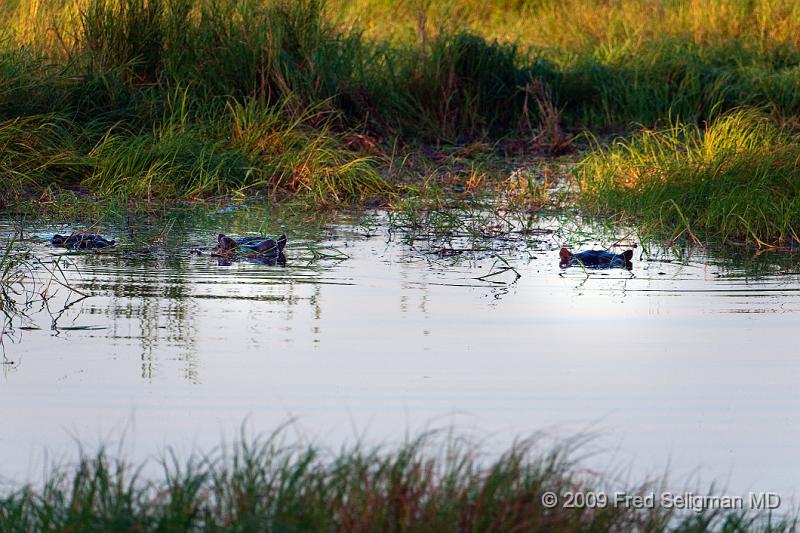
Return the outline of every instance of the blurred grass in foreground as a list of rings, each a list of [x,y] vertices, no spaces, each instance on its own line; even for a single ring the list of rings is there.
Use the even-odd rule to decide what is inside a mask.
[[[0,498],[0,531],[432,531],[528,531],[532,532],[631,531],[792,531],[797,521],[740,511],[710,510],[683,514],[660,507],[642,509],[608,504],[595,508],[558,505],[550,509],[541,503],[543,494],[598,490],[602,480],[584,471],[571,460],[569,446],[540,454],[532,441],[519,442],[492,460],[468,440],[428,434],[392,449],[359,445],[331,452],[309,445],[287,444],[279,433],[264,439],[246,440],[213,454],[182,459],[170,454],[164,456],[161,475],[146,480],[140,467],[112,459],[104,450],[92,455],[83,454],[76,464],[47,471],[45,483],[4,490]],[[662,490],[655,485],[628,489],[630,495]]]

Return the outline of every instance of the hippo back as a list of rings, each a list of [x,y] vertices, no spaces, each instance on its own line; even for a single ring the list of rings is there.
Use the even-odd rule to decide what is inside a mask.
[[[625,268],[631,266],[631,261],[633,253],[630,249],[620,254],[602,250],[590,250],[574,254],[573,260],[581,264],[586,267],[593,268],[607,268],[620,267]]]
[[[562,248],[560,252],[561,266],[564,268],[571,266],[581,266],[585,268],[603,269],[604,268],[621,268],[632,269],[632,264],[633,250],[628,250],[621,253],[616,253],[604,250],[590,250],[574,253],[569,252],[566,248]]]

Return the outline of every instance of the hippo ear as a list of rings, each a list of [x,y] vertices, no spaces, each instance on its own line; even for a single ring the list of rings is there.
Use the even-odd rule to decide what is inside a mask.
[[[563,247],[562,247],[559,253],[560,258],[562,262],[566,263],[570,261],[572,259],[573,255],[567,248]]]
[[[277,242],[278,249],[279,251],[283,251],[287,241],[286,235],[284,234],[283,234],[278,237]]]
[[[622,254],[626,261],[629,262],[632,260],[633,255],[633,251],[631,250],[627,250],[622,253]]]

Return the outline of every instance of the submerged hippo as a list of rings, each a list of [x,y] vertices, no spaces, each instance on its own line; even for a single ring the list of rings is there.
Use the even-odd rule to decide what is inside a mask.
[[[71,249],[95,249],[115,246],[115,241],[106,239],[99,234],[83,233],[74,232],[68,236],[64,236],[57,234],[51,238],[51,245]]]
[[[632,269],[632,264],[633,250],[627,250],[621,253],[616,253],[603,250],[590,250],[581,252],[573,253],[566,248],[561,248],[560,253],[560,266],[564,268],[575,265],[579,265],[588,268],[624,268],[630,270]]]
[[[271,256],[276,256],[281,255],[286,244],[287,239],[285,235],[281,235],[276,239],[264,237],[248,237],[235,239],[219,233],[217,246],[213,249],[215,253],[221,255],[227,255],[235,253],[252,254]]]

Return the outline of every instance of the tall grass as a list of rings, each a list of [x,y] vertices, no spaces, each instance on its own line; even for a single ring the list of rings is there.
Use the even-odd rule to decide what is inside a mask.
[[[559,149],[575,130],[630,131],[640,127],[663,128],[670,119],[697,125],[742,106],[758,106],[779,119],[792,120],[800,111],[800,10],[787,0],[659,0],[571,1],[408,2],[396,7],[382,0],[241,0],[0,0],[0,117],[13,144],[30,146],[10,162],[13,178],[0,186],[13,191],[48,182],[100,192],[148,197],[215,195],[256,187],[333,201],[385,194],[393,188],[378,177],[379,162],[365,157],[349,140],[354,134],[368,137],[371,145],[418,141],[437,144],[520,137],[533,145],[547,136]],[[265,138],[258,142],[240,132],[242,119]],[[30,131],[13,133],[13,125],[29,121],[42,125]],[[288,150],[262,149],[282,134]],[[177,94],[184,108],[175,122]]]
[[[458,440],[438,445],[429,435],[393,449],[350,447],[334,453],[312,446],[287,444],[277,436],[244,442],[216,454],[180,459],[170,454],[161,462],[162,474],[146,479],[139,467],[114,459],[102,450],[94,456],[82,455],[77,464],[48,471],[44,483],[5,491],[0,498],[0,531],[357,531],[528,531],[532,532],[629,531],[790,531],[797,525],[790,519],[770,519],[747,513],[708,511],[686,517],[662,508],[640,510],[624,506],[546,508],[541,502],[543,493],[599,489],[597,476],[582,472],[563,449],[538,454],[530,442],[517,443],[495,459],[483,457],[478,447]],[[647,491],[645,486],[630,492]]]
[[[635,216],[646,226],[678,235],[686,234],[695,239],[700,235],[713,237],[729,242],[746,242],[762,246],[777,246],[800,242],[800,135],[780,127],[757,110],[740,110],[723,116],[705,128],[690,124],[677,124],[665,130],[644,132],[631,139],[619,139],[607,148],[598,150],[581,161],[577,172],[583,200],[599,209],[621,211]]]
[[[328,0],[328,14],[343,25],[363,28],[365,36],[374,40],[404,42],[415,39],[422,30],[432,32],[442,29],[463,28],[487,38],[533,47],[576,52],[588,49],[622,45],[632,47],[665,37],[685,39],[697,43],[708,43],[741,38],[764,45],[800,45],[800,6],[790,0],[485,0],[394,2],[388,0]]]
[[[21,45],[64,66],[61,73],[82,76],[82,86],[97,78],[109,80],[115,107],[133,107],[144,102],[155,106],[173,86],[188,86],[203,105],[218,98],[250,99],[269,106],[291,97],[300,106],[325,104],[340,112],[345,125],[367,127],[375,133],[448,140],[503,135],[539,123],[539,110],[527,97],[531,83],[544,83],[569,127],[627,127],[632,121],[651,125],[671,115],[699,121],[710,117],[713,110],[767,103],[786,116],[800,110],[797,83],[800,53],[791,29],[800,26],[800,11],[779,0],[682,2],[650,1],[635,9],[630,1],[557,3],[545,1],[510,4],[499,2],[453,6],[446,2],[404,5],[390,16],[377,0],[355,4],[384,17],[365,26],[349,25],[351,4],[276,0],[202,0],[79,0],[44,3],[31,0],[9,2],[10,50]],[[372,30],[389,32],[399,19],[417,25],[413,36],[401,40],[367,39]],[[513,40],[485,25],[486,16],[507,28],[522,24],[529,29]],[[465,14],[454,23],[431,25],[427,12],[452,14],[453,10]],[[120,84],[138,89],[126,99]],[[102,101],[108,99],[96,85],[92,89]],[[723,24],[723,16],[735,17],[735,23]],[[558,36],[572,36],[579,41],[564,42]],[[788,27],[776,33],[769,24]],[[470,26],[469,20],[481,21],[482,25]],[[745,16],[754,10],[760,17]]]
[[[331,131],[329,112],[308,108],[287,122],[284,107],[290,106],[290,101],[279,107],[265,108],[252,101],[243,104],[235,102],[227,106],[233,122],[229,137],[257,163],[261,173],[268,179],[268,185],[275,191],[305,192],[320,202],[391,193],[392,187],[382,179],[375,169],[374,162],[369,158],[355,155],[342,147],[345,141]],[[314,130],[310,129],[306,124],[315,124]]]
[[[333,99],[341,97],[336,68],[351,68],[356,62],[340,57],[352,48],[322,20],[318,2],[231,2],[210,0],[197,4],[180,0],[90,0],[85,2],[19,3],[8,10],[19,17],[17,27],[31,32],[12,37],[27,46],[0,53],[0,132],[4,149],[0,165],[7,177],[2,184],[6,204],[28,191],[50,184],[85,187],[104,195],[122,195],[145,198],[214,195],[255,188],[305,195],[316,202],[341,201],[391,193],[391,187],[377,174],[373,161],[347,148],[348,126]]]
[[[255,188],[309,195],[315,202],[341,201],[391,193],[391,188],[377,173],[371,160],[346,150],[339,135],[328,130],[330,118],[318,117],[318,126],[313,130],[304,126],[305,115],[291,120],[283,107],[263,109],[253,104],[230,103],[226,114],[203,122],[190,121],[187,114],[177,120],[170,113],[150,131],[133,132],[122,128],[112,128],[90,149],[84,151],[87,139],[78,139],[81,131],[61,115],[30,116],[0,122],[0,170],[5,176],[5,197],[54,184],[63,186],[82,185],[109,196],[158,197],[189,197],[221,194]]]
[[[47,184],[53,182],[72,182],[80,179],[86,168],[86,160],[74,147],[71,126],[66,119],[57,115],[30,115],[0,122],[0,170],[8,187],[23,187]]]

